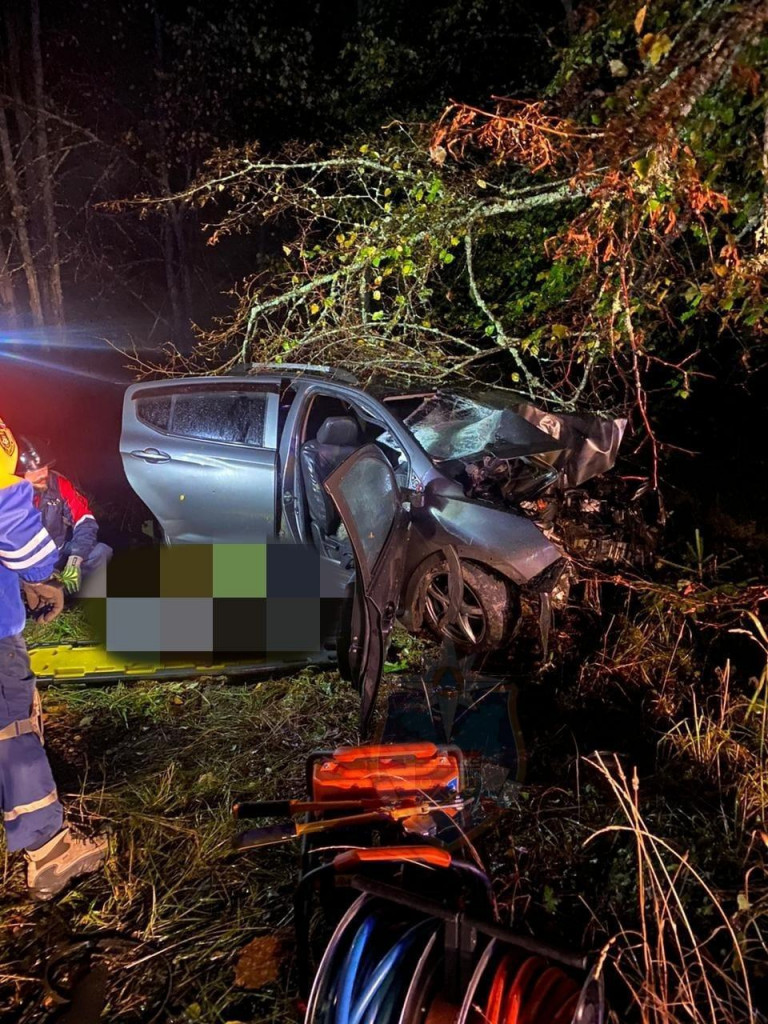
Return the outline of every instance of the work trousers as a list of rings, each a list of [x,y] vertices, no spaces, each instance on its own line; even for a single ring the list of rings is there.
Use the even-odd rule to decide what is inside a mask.
[[[10,851],[39,848],[62,829],[63,810],[59,801],[49,762],[40,738],[34,732],[0,740],[0,803],[3,813],[7,846]],[[24,639],[19,635],[0,638],[0,731],[14,722],[29,720],[34,698],[35,684]]]

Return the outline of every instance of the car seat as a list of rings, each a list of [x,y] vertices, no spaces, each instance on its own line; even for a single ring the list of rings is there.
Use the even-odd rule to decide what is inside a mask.
[[[360,430],[356,420],[350,416],[333,416],[325,419],[315,438],[304,443],[301,448],[300,455],[301,472],[309,510],[313,540],[320,551],[334,558],[339,557],[342,546],[349,547],[335,536],[341,524],[336,507],[322,484],[334,470],[361,446]]]

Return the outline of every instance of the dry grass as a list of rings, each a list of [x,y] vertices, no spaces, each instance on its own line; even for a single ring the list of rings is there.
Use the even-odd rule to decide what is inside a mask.
[[[636,771],[629,781],[617,757],[609,764],[599,755],[591,762],[610,786],[625,823],[607,826],[594,834],[591,839],[611,833],[625,834],[634,843],[637,875],[638,927],[620,931],[604,950],[629,991],[640,1020],[653,1024],[717,1024],[755,1019],[750,980],[740,939],[722,902],[686,854],[650,830],[640,810],[640,787]],[[699,923],[704,916],[712,919],[711,930],[703,933]]]
[[[768,668],[751,679],[740,662],[712,671],[711,642],[738,640],[768,664],[766,632],[739,592],[682,595],[675,588],[650,588],[607,601],[596,645],[557,652],[520,709],[530,756],[530,778],[476,843],[493,875],[503,916],[516,927],[573,948],[601,949],[616,1020],[658,1024],[739,1024],[754,1018],[766,988],[768,906],[766,804],[766,707]],[[240,949],[255,937],[288,928],[297,864],[296,850],[275,848],[232,859],[230,802],[244,792],[263,799],[302,793],[304,759],[311,750],[355,741],[358,698],[335,675],[306,672],[242,687],[215,680],[118,685],[101,689],[56,688],[46,692],[50,752],[74,819],[112,835],[107,872],[86,880],[53,905],[37,907],[25,901],[19,860],[6,857],[0,931],[0,1017],[11,1024],[34,1024],[45,1019],[40,983],[44,964],[67,933],[120,928],[140,943],[116,974],[109,1019],[121,1024],[144,1021],[140,1007],[157,990],[161,964],[171,963],[175,972],[167,1019],[172,1022],[298,1021],[289,954],[282,965],[278,982],[248,993],[233,984]],[[617,717],[595,739],[593,723],[619,709]],[[411,642],[400,638],[403,667],[408,668]]]
[[[47,692],[49,747],[59,780],[71,785],[67,800],[72,820],[111,833],[111,852],[105,873],[90,877],[51,905],[35,906],[25,899],[20,859],[5,857],[0,938],[0,1018],[29,1024],[45,1018],[39,1001],[42,966],[65,934],[117,928],[139,939],[133,985],[125,974],[112,992],[111,1021],[143,1020],[138,1010],[141,996],[156,990],[157,949],[173,964],[174,982],[169,1021],[295,1020],[297,1013],[287,980],[252,995],[234,988],[234,967],[239,949],[256,935],[275,932],[289,921],[297,851],[287,846],[232,858],[230,844],[236,828],[229,811],[235,796],[246,792],[263,799],[302,793],[304,755],[319,746],[354,740],[358,699],[334,675],[306,672],[292,678],[236,687],[214,679],[172,684],[139,684],[88,690],[56,689]]]

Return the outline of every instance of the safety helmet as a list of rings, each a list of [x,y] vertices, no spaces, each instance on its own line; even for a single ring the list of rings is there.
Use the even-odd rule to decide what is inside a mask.
[[[20,481],[19,477],[15,473],[18,456],[18,447],[13,434],[0,418],[0,488],[7,487]]]
[[[20,435],[17,472],[22,475],[27,472],[40,469],[53,464],[54,460],[52,453],[46,442]]]

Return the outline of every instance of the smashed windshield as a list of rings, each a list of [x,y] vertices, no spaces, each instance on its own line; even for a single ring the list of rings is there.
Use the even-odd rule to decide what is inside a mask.
[[[424,400],[404,421],[425,451],[436,460],[464,459],[490,450],[507,458],[535,454],[559,449],[563,446],[508,408],[499,408],[454,393],[438,393]]]

